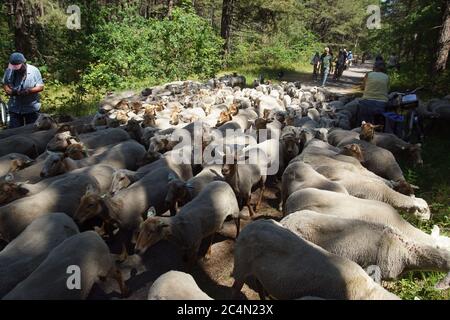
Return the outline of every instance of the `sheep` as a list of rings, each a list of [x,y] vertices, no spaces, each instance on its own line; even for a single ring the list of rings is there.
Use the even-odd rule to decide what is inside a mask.
[[[240,163],[237,156],[235,156],[232,163],[223,162],[222,170],[221,171],[225,181],[230,185],[236,196],[238,201],[239,207],[241,209],[245,206],[247,206],[251,217],[253,217],[259,209],[265,189],[265,185],[267,177],[267,166],[269,162],[266,155],[257,151],[257,160],[254,159],[255,152],[249,151],[246,155],[252,155],[249,161],[255,163]],[[250,201],[252,192],[260,188],[260,196],[255,209],[251,206]]]
[[[127,291],[120,272],[116,268],[107,246],[97,233],[89,231],[70,237],[57,246],[30,276],[19,284],[2,299],[7,300],[83,300],[87,298],[93,285],[100,280],[110,276],[118,281],[122,294],[126,295]],[[69,269],[70,266],[77,266],[81,277],[79,289],[74,289],[69,286],[71,273],[78,269]]]
[[[381,201],[386,203],[401,211],[408,212],[426,220],[430,218],[431,213],[427,203],[422,199],[409,196],[397,192],[378,180],[367,177],[345,169],[328,166],[316,167],[316,171],[331,180],[340,184],[353,196],[364,199]]]
[[[205,165],[202,171],[194,177],[186,181],[182,179],[175,179],[169,182],[168,188],[168,192],[165,201],[169,207],[173,207],[177,204],[181,204],[182,206],[189,202],[201,193],[206,186],[210,183],[214,181],[223,181],[224,179],[221,170],[222,166],[213,164],[211,165]]]
[[[362,165],[372,172],[381,177],[398,183],[402,183],[407,186],[411,186],[406,190],[398,190],[407,195],[411,195],[414,194],[414,186],[408,184],[399,165],[398,164],[393,154],[389,151],[372,144],[368,142],[357,139],[346,142],[346,145],[355,144],[361,148],[364,161],[361,162]]]
[[[416,228],[402,218],[396,210],[389,205],[378,201],[361,199],[352,196],[323,190],[313,189],[303,189],[292,194],[288,199],[286,203],[286,213],[290,214],[298,211],[309,210],[324,214],[338,216],[344,218],[348,218],[383,224],[397,229],[408,238],[431,245],[437,245],[437,240],[433,237]],[[444,244],[446,238],[441,238],[440,243]]]
[[[394,228],[385,225],[359,220],[321,214],[311,211],[302,211],[291,214],[281,221],[282,225],[302,238],[313,243],[330,252],[358,263],[363,268],[375,265],[380,268],[382,279],[387,280],[394,280],[406,272],[411,271],[433,271],[446,272],[450,271],[450,251],[437,248],[406,237],[399,231]]]
[[[342,148],[340,152],[336,152],[333,148],[328,148],[321,146],[317,147],[316,144],[308,144],[301,154],[292,160],[290,162],[301,161],[310,165],[315,169],[321,166],[330,166],[338,168],[343,168],[370,178],[377,179],[392,187],[392,183],[370,171],[361,165],[362,153],[361,148],[357,145],[348,145]]]
[[[315,296],[327,299],[372,300],[394,300],[399,298],[390,293],[372,280],[361,267],[354,262],[328,252],[318,246],[299,237],[273,220],[261,220],[252,223],[243,230],[236,243],[234,251],[234,263],[233,276],[235,280],[233,287],[233,296],[237,297],[246,279],[250,276],[255,277],[260,284],[259,292],[261,299],[265,298],[264,290],[272,297],[282,300],[297,299],[306,296]]]
[[[228,216],[232,216],[235,221],[237,229],[237,236],[239,235],[240,227],[240,214],[238,205],[233,190],[226,182],[216,181],[211,183],[191,202],[184,206],[176,216],[171,218],[159,217],[151,217],[146,220],[142,226],[136,243],[135,252],[141,254],[161,240],[167,240],[174,243],[183,250],[185,259],[188,263],[188,267],[191,267],[195,261],[202,239],[212,235],[221,229],[225,220]]]
[[[398,158],[404,159],[411,162],[415,166],[419,166],[423,165],[423,160],[421,154],[422,148],[422,144],[413,144],[407,143],[400,139],[396,136],[392,134],[384,133],[375,133],[372,143],[391,152]]]
[[[354,140],[355,139],[359,139],[359,135],[358,132],[340,129],[331,129],[329,133],[328,134],[328,142],[332,145],[334,146],[345,145],[349,142]]]
[[[34,161],[34,160],[27,156],[23,154],[17,153],[10,153],[10,154],[0,157],[0,177],[12,172],[18,171],[27,167],[31,165]]]
[[[69,127],[69,129],[73,132],[67,131],[57,134],[48,142],[47,146],[47,150],[51,151],[55,151],[64,152],[69,145],[73,143],[77,143],[79,139],[84,146],[89,149],[95,149],[106,146],[123,142],[131,139],[130,135],[124,130],[116,128],[111,129],[101,130],[91,133],[78,135],[74,129]]]
[[[103,153],[80,160],[74,160],[61,153],[54,153],[50,152],[40,173],[41,177],[47,178],[85,167],[100,164],[109,165],[117,169],[123,169],[136,170],[138,167],[138,163],[140,163],[146,153],[145,148],[140,144],[132,140],[130,140],[116,145]]]
[[[156,215],[162,215],[170,209],[171,215],[176,215],[176,209],[167,207],[165,200],[168,190],[168,185],[171,180],[179,178],[173,171],[167,168],[163,167],[148,174],[143,178],[129,187],[118,192],[113,196],[105,195],[94,188],[87,188],[85,193],[82,197],[74,215],[74,219],[81,225],[95,218],[100,217],[104,223],[104,227],[109,227],[115,225],[119,226],[120,234],[116,236],[122,244],[122,251],[121,258],[124,259],[129,251],[126,244],[135,237],[141,224],[149,213],[153,211]]]
[[[9,242],[15,238],[35,219],[51,212],[63,212],[71,216],[73,216],[86,189],[90,184],[103,193],[109,190],[114,169],[107,166],[94,166],[85,171],[74,171],[72,175],[55,181],[42,191],[32,196],[20,199],[6,205],[0,208],[0,234],[5,241]]]
[[[123,189],[140,180],[154,170],[165,167],[171,169],[181,180],[186,181],[193,177],[193,172],[191,164],[178,163],[177,159],[174,156],[173,152],[169,152],[163,155],[158,155],[159,159],[141,167],[135,172],[127,170],[116,170],[113,180],[110,193],[114,194]],[[152,156],[153,152],[148,152],[144,158],[141,165],[149,161]]]
[[[78,228],[71,218],[63,213],[52,213],[39,218],[34,221],[14,240],[7,245],[0,253],[0,298],[9,292],[20,282],[26,279],[41,263],[53,249],[66,239],[78,233]]]
[[[57,122],[52,118],[49,114],[41,113],[38,117],[34,124],[36,130],[45,130],[56,129],[58,126]]]
[[[323,175],[317,172],[308,164],[298,161],[292,163],[287,167],[282,176],[281,199],[281,207],[284,211],[286,201],[290,195],[299,190],[309,188],[315,188],[323,190],[327,190],[344,194],[348,194],[348,192],[344,186],[339,183],[330,180]]]
[[[193,277],[189,274],[177,271],[169,271],[158,278],[152,285],[148,294],[148,300],[214,300],[201,290],[196,283]]]

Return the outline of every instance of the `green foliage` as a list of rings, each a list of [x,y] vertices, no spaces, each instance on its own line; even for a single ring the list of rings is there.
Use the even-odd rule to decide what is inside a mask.
[[[99,27],[97,32],[90,37],[89,50],[94,62],[90,64],[87,71],[83,76],[83,82],[89,87],[116,88],[122,88],[125,84],[146,79],[150,82],[163,81],[193,77],[206,78],[214,75],[219,69],[221,65],[220,53],[222,41],[213,31],[206,21],[192,13],[187,13],[180,9],[174,9],[171,19],[165,19],[160,21],[153,19],[148,20],[138,16],[128,18],[121,21],[109,22]]]

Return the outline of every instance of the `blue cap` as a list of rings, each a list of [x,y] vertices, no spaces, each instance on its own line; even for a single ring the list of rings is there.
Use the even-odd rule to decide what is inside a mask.
[[[15,52],[11,54],[9,61],[10,64],[14,65],[18,65],[22,64],[26,62],[26,58],[25,57],[22,53],[18,52]]]

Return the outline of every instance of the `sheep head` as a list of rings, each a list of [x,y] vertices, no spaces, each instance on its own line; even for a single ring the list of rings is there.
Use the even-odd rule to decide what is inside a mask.
[[[103,213],[104,209],[104,199],[97,191],[93,186],[89,185],[86,190],[85,195],[80,199],[80,203],[73,217],[75,221],[81,224],[87,221],[99,216]]]
[[[238,114],[239,112],[239,108],[237,104],[233,103],[228,109],[229,113],[233,116],[239,115]]]
[[[19,184],[12,181],[4,181],[0,182],[0,206],[5,205],[11,202],[26,196],[29,192],[29,190],[25,188],[23,184]]]
[[[112,183],[110,189],[110,194],[113,195],[122,190],[126,188],[132,184],[132,182],[128,176],[125,170],[118,170],[113,174],[113,178]]]
[[[123,99],[117,103],[114,107],[114,109],[126,111],[130,110],[129,103],[127,100]]]
[[[44,162],[44,165],[41,171],[40,175],[42,178],[46,178],[56,176],[67,172],[67,169],[64,163],[65,155],[64,153],[58,153],[47,151],[48,155]]]
[[[425,221],[429,221],[431,218],[431,212],[428,205],[426,201],[420,198],[416,198],[412,196],[414,204],[414,208],[412,210],[411,208],[411,213],[415,215],[418,219]]]
[[[11,164],[9,172],[15,172],[23,169],[29,166],[35,162],[34,160],[24,155],[19,155],[21,156],[11,156]]]
[[[422,144],[418,143],[420,144],[416,144],[398,145],[397,147],[407,154],[410,160],[414,166],[422,166],[424,163],[422,157]]]
[[[79,141],[78,134],[76,130],[73,126],[63,125],[56,132],[54,137],[48,142],[47,146],[47,150],[64,152],[69,145],[73,143],[78,143]]]
[[[300,151],[298,145],[298,140],[296,136],[291,134],[290,134],[283,136],[281,140],[283,147],[284,152],[286,156],[286,160],[290,160],[292,159],[298,155]]]
[[[149,108],[151,107],[147,108],[146,109],[144,115],[143,127],[152,127],[156,126],[156,110],[153,108]]]
[[[50,115],[43,113],[42,114],[41,113],[36,121],[35,120],[34,126],[36,130],[48,130],[53,129],[57,127],[57,123]]]
[[[170,221],[166,218],[160,217],[150,217],[143,223],[142,223],[139,234],[136,244],[135,249],[136,254],[144,254],[149,248],[153,246],[161,240],[168,239],[171,235]]]
[[[132,102],[131,105],[132,110],[136,113],[139,113],[143,106],[142,102],[136,101],[134,102]]]
[[[180,120],[180,114],[178,110],[174,110],[171,115],[170,118],[169,124],[170,123],[172,125],[177,126],[179,124]]]
[[[364,158],[362,149],[361,148],[358,144],[350,144],[343,147],[342,154],[345,155],[356,158],[358,160],[361,162],[364,162]]]
[[[185,202],[189,195],[189,192],[186,183],[176,178],[169,181],[168,186],[168,190],[167,195],[165,199],[165,202],[168,208],[175,208],[177,203],[180,202]]]
[[[232,121],[232,116],[230,112],[228,111],[224,111],[222,112],[221,112],[216,125],[216,128],[218,128],[226,123],[230,121]]]
[[[360,139],[364,141],[371,142],[373,141],[375,134],[376,129],[382,128],[385,126],[379,125],[374,125],[363,121],[361,127]]]
[[[415,191],[414,189],[419,189],[418,187],[410,184],[406,181],[405,180],[401,180],[399,181],[394,181],[392,182],[393,188],[396,191],[402,194],[407,195],[414,195]]]
[[[79,143],[75,144],[73,144],[69,145],[65,152],[66,156],[74,160],[80,160],[85,158],[89,156],[87,150],[83,144]]]

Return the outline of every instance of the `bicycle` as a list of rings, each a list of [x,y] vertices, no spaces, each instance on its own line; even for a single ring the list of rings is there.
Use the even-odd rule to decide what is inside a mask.
[[[394,93],[390,99],[385,114],[386,122],[390,121],[401,124],[399,126],[395,125],[394,133],[400,138],[408,142],[423,142],[424,137],[424,133],[422,121],[419,116],[417,110],[419,106],[419,99],[416,93],[424,88],[422,86],[411,91],[408,90],[403,93]],[[418,141],[411,141],[416,140]]]
[[[0,97],[0,122],[1,126],[8,127],[10,118],[9,119],[9,114],[7,105]]]

